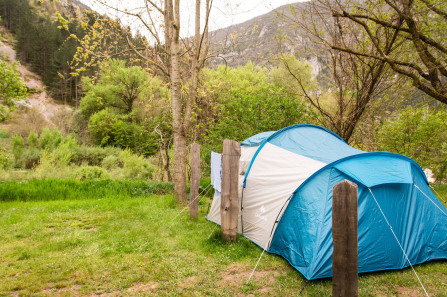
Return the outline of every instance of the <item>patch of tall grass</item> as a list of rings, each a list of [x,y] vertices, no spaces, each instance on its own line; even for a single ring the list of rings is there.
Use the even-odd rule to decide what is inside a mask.
[[[171,193],[173,189],[173,183],[150,182],[139,180],[129,181],[131,180],[112,180],[108,179],[102,180],[88,180],[84,181],[63,179],[45,179],[37,180],[35,179],[22,182],[16,181],[0,181],[0,201],[35,201],[68,200],[97,199],[112,197],[129,198],[140,196],[148,196],[154,194],[159,195]]]

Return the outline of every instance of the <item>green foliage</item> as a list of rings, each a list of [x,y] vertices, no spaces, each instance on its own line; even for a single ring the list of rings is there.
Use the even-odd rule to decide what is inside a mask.
[[[135,152],[144,155],[153,155],[156,151],[158,146],[156,142],[157,135],[145,128],[146,126],[153,127],[151,118],[147,124],[148,119],[146,109],[149,103],[156,95],[160,95],[161,82],[156,79],[150,80],[146,72],[140,67],[127,67],[124,61],[111,59],[101,65],[99,77],[95,83],[89,78],[83,78],[84,87],[86,94],[81,102],[80,111],[82,119],[78,116],[79,120],[88,120],[88,134],[95,144],[103,146],[107,145],[130,149]]]
[[[0,131],[0,138],[9,138],[9,133],[7,131],[1,130]]]
[[[25,168],[29,169],[33,168],[38,165],[41,156],[41,152],[38,148],[34,147],[27,147],[23,152],[19,164],[22,164]]]
[[[280,61],[278,66],[271,69],[270,74],[272,81],[273,82],[278,84],[293,94],[303,94],[303,88],[309,92],[314,92],[318,89],[317,82],[312,76],[312,69],[311,65],[304,60],[298,60],[295,56],[287,55],[282,57]],[[294,78],[290,72],[298,78],[302,85],[300,86],[296,78]],[[288,68],[284,65],[286,64]]]
[[[20,167],[22,166],[21,161],[25,146],[24,145],[24,140],[22,136],[18,135],[14,135],[12,138],[12,150],[13,154],[16,164],[16,166]]]
[[[128,150],[123,150],[119,156],[119,160],[123,163],[123,167],[124,177],[128,179],[151,179],[154,171],[155,170],[152,164],[141,156],[137,156]]]
[[[51,151],[58,147],[62,140],[62,136],[60,131],[56,129],[52,130],[45,128],[42,132],[39,139],[39,144],[41,149]]]
[[[106,179],[110,177],[107,171],[104,169],[100,167],[96,166],[82,166],[78,168],[77,168],[74,174],[74,178],[82,181],[87,180],[89,180]]]
[[[104,109],[94,114],[93,114],[89,120],[88,129],[90,136],[95,140],[95,144],[104,146],[109,145],[113,145],[114,141],[113,135],[114,133],[114,127],[116,123],[119,119],[118,115],[112,111],[108,109]]]
[[[309,109],[303,101],[294,95],[287,89],[276,82],[270,82],[267,69],[255,67],[253,64],[249,63],[243,67],[233,68],[220,66],[217,70],[204,69],[205,89],[215,101],[215,116],[213,120],[207,118],[205,122],[199,124],[206,132],[205,138],[208,143],[219,146],[224,138],[241,141],[248,137],[260,132],[276,130],[294,124],[310,122],[311,116]]]
[[[112,108],[117,110],[122,113],[128,113],[132,112],[135,103],[146,98],[149,81],[149,75],[140,67],[135,66],[131,67],[126,67],[126,61],[111,59],[101,65],[98,79],[94,84],[90,78],[83,78],[84,88],[86,92],[85,96],[81,102],[81,111],[87,118],[99,111],[106,108]]]
[[[427,106],[416,107],[407,107],[401,111],[397,111],[393,116],[385,120],[379,132],[377,141],[379,150],[389,151],[405,155],[413,159],[417,162],[424,168],[431,168],[439,182],[447,177],[447,112],[443,107],[435,111]]]
[[[142,181],[110,180],[111,179],[82,181],[66,179],[33,179],[25,182],[11,181],[0,181],[0,201],[38,201],[61,200],[72,200],[99,199],[109,197],[116,197],[120,199],[156,194],[160,195],[172,192],[173,187],[173,183],[161,183]]]
[[[103,147],[82,145],[80,146],[76,146],[71,149],[72,156],[71,160],[72,164],[79,165],[84,164],[94,166],[101,166],[104,159],[109,156],[113,156],[117,158],[122,150],[120,148],[112,147]]]
[[[150,133],[140,124],[128,120],[129,116],[116,114],[110,109],[104,109],[94,114],[89,120],[88,129],[90,137],[95,140],[95,144],[103,146],[107,145],[130,149],[134,152],[146,155],[153,155],[157,149],[157,145],[155,135]]]
[[[28,136],[27,142],[28,146],[35,148],[37,147],[37,143],[38,137],[37,133],[35,131],[31,131]]]
[[[8,118],[10,109],[14,107],[14,102],[21,99],[25,98],[27,94],[27,88],[22,81],[17,67],[17,63],[10,65],[6,62],[0,59],[0,123]]]
[[[4,169],[8,167],[9,167],[10,163],[10,156],[7,152],[5,148],[1,147],[0,148],[0,169]]]
[[[118,167],[119,167],[120,163],[119,159],[117,156],[113,155],[109,155],[103,159],[101,163],[101,167],[107,170],[112,170]]]
[[[10,117],[10,110],[8,106],[1,104],[0,105],[0,123],[5,121],[9,119]]]

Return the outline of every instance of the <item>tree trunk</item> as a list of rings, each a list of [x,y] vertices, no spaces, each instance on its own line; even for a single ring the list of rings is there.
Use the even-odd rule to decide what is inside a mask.
[[[179,37],[180,25],[179,0],[175,0],[175,6],[170,5],[170,15],[172,18],[170,31],[171,33],[171,67],[170,71],[171,93],[173,120],[174,152],[174,174],[173,178],[174,182],[174,194],[177,198],[178,202],[182,203],[186,203],[187,199],[186,186],[186,134],[187,132],[184,125],[184,121],[189,120],[182,117],[182,99],[181,88],[180,65],[180,48]]]

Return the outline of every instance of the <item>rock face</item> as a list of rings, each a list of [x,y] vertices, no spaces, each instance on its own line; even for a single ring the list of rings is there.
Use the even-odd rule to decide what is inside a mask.
[[[307,37],[303,31],[288,23],[284,18],[291,17],[291,9],[296,10],[303,9],[304,3],[296,3],[282,6],[266,14],[254,18],[243,23],[231,26],[211,32],[211,39],[214,49],[222,53],[218,57],[211,60],[211,65],[225,64],[232,67],[244,65],[250,60],[255,64],[268,67],[275,63],[275,58],[281,51],[287,53],[293,54],[299,57],[306,59],[313,68],[314,74],[316,77],[321,69],[317,56],[305,52],[304,47]]]

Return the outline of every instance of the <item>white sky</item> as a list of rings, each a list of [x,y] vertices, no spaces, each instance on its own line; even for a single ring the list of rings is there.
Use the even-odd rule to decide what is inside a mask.
[[[226,27],[243,22],[255,17],[266,13],[280,6],[287,4],[291,4],[302,0],[218,0],[214,0],[210,18],[210,31]],[[181,0],[181,8],[180,12],[181,24],[181,36],[191,36],[194,31],[194,18],[195,0]],[[114,7],[130,9],[143,6],[144,0],[106,0]],[[101,13],[105,13],[114,18],[118,17],[111,9],[106,9],[102,6],[96,3],[95,0],[79,0],[89,6],[93,9]],[[136,20],[128,20],[122,15],[117,15],[125,24],[130,24],[133,29],[138,28]],[[205,0],[202,0],[202,7],[204,6]],[[205,14],[202,11],[202,16]],[[156,0],[153,2],[159,2]]]

